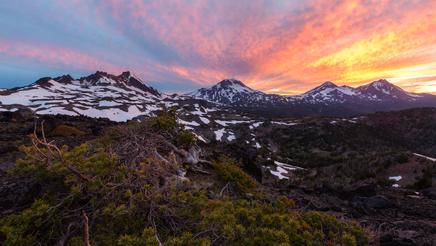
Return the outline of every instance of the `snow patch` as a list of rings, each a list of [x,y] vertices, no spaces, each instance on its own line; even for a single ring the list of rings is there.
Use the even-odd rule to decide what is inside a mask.
[[[402,176],[393,176],[389,177],[389,180],[393,180],[397,182],[401,180],[402,178]]]
[[[290,171],[301,170],[305,170],[305,169],[300,167],[284,163],[276,161],[273,162],[276,164],[276,165],[281,167]]]
[[[211,121],[207,118],[203,117],[199,117],[201,121],[205,124],[209,124],[210,122]]]
[[[217,130],[214,132],[216,137],[217,142],[218,141],[222,141],[221,140],[225,132],[225,129],[223,128],[218,130]]]
[[[271,123],[279,125],[292,126],[296,125],[299,123],[287,122],[273,121]]]
[[[270,173],[278,178],[279,180],[284,179],[289,179],[289,177],[285,176],[284,175],[284,174],[288,174],[288,171],[283,168],[279,166],[277,166],[277,171],[270,170]]]
[[[180,124],[188,126],[200,126],[200,124],[194,121],[190,122],[182,120],[183,119],[179,119],[176,121]]]
[[[436,158],[434,158],[423,155],[417,153],[413,153],[414,155],[420,157],[424,158],[433,162],[436,162]]]
[[[225,121],[223,120],[215,120],[215,122],[223,126],[228,126],[230,124],[236,124],[249,123],[252,121],[236,120]]]
[[[253,129],[258,127],[264,123],[262,122],[256,122],[252,124],[249,126],[249,129]]]

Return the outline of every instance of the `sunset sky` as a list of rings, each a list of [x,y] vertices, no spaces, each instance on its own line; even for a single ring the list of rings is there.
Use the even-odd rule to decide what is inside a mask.
[[[225,78],[237,78],[253,88],[271,93],[286,94],[298,94],[328,80],[340,85],[357,86],[383,77],[409,91],[436,93],[436,0],[326,0],[321,1],[285,0],[70,0],[4,0],[0,5],[0,87],[10,87],[28,84],[43,76],[56,76],[67,73],[79,77],[100,70],[117,74],[125,70],[131,71],[148,83],[163,91],[184,92],[200,87],[211,85]]]

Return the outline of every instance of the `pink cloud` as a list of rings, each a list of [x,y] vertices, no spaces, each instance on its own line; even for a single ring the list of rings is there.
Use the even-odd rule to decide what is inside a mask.
[[[430,35],[436,27],[436,1],[374,0],[292,1],[243,0],[239,1],[173,0],[169,1],[117,0],[93,1],[75,0],[61,3],[68,7],[76,9],[79,14],[93,18],[103,27],[116,29],[122,36],[135,41],[135,45],[153,55],[148,57],[143,53],[123,55],[122,63],[128,60],[132,70],[136,70],[152,79],[160,79],[166,74],[173,78],[193,81],[200,84],[210,84],[227,77],[236,77],[246,81],[257,89],[279,91],[285,93],[302,92],[325,80],[333,80],[343,84],[358,84],[384,76],[393,77],[400,76],[399,69],[430,62],[436,57],[432,53],[417,51],[436,42],[436,35]],[[94,67],[113,71],[124,67],[79,51],[65,48],[38,47],[34,49],[28,47],[22,51],[14,50],[13,54],[42,61],[87,68]],[[0,45],[0,51],[4,53],[5,48]],[[402,71],[401,76],[409,76]]]
[[[21,58],[27,61],[37,62],[41,62],[45,64],[49,64],[56,67],[64,67],[76,69],[93,70],[103,70],[111,72],[118,73],[124,70],[123,67],[113,64],[76,50],[68,48],[36,43],[27,43],[14,41],[0,40],[0,55]]]

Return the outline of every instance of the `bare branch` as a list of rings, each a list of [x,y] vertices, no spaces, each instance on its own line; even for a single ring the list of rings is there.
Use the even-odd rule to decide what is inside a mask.
[[[67,228],[67,232],[63,235],[59,241],[58,240],[57,246],[64,246],[68,241],[74,233],[75,231],[75,229],[72,229],[74,225],[75,226],[78,224],[75,222],[73,222],[69,224]]]
[[[225,190],[226,190],[230,183],[227,183],[221,190],[219,196],[220,197],[222,197]]]
[[[83,242],[85,246],[92,246],[90,245],[89,236],[89,224],[88,226],[89,221],[88,216],[87,216],[85,211],[82,211],[83,225]]]
[[[82,180],[89,182],[91,179],[83,174],[74,167],[68,163],[68,161],[64,158],[61,150],[54,144],[53,145],[53,141],[49,142],[47,142],[47,140],[45,136],[43,125],[43,123],[41,124],[42,140],[39,138],[36,132],[36,125],[34,130],[34,134],[32,137],[32,143],[34,148],[46,161],[48,166],[51,166],[52,157],[56,155],[58,156],[58,158],[61,162],[67,169],[78,177]],[[47,153],[45,153],[41,150],[40,146],[44,147],[47,149]]]

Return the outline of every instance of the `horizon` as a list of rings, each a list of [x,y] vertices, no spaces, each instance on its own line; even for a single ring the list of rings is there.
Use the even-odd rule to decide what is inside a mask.
[[[74,80],[78,80],[82,78],[82,77],[86,77],[94,74],[100,72],[107,73],[111,75],[119,76],[123,73],[126,72],[130,73],[130,75],[135,77],[139,80],[146,85],[158,90],[160,92],[167,94],[173,94],[173,93],[182,95],[191,93],[198,90],[203,88],[207,89],[212,87],[226,80],[233,80],[241,82],[245,86],[251,89],[257,90],[248,85],[243,81],[237,78],[225,78],[207,86],[194,88],[193,90],[187,91],[163,91],[158,89],[152,85],[152,82],[146,81],[139,77],[133,72],[129,70],[126,70],[118,74],[111,74],[105,71],[96,71],[92,73],[81,76],[75,76],[68,73],[64,74],[61,74],[53,76],[46,76],[40,77],[34,81],[27,84],[19,87],[23,87],[28,86],[36,82],[40,79],[47,77],[49,77],[52,79],[59,77],[66,76],[71,76]],[[396,85],[385,78],[381,78],[369,82],[352,86],[344,84],[339,84],[334,81],[327,80],[320,82],[311,88],[298,94],[284,94],[276,93],[269,91],[256,90],[268,94],[286,96],[297,96],[308,92],[327,83],[331,83],[337,87],[350,87],[354,89],[363,86],[368,85],[375,82],[382,81],[382,80],[394,85]],[[1,89],[10,89],[15,87],[5,88],[0,88]],[[436,94],[431,92],[427,94]],[[426,93],[425,91],[420,93]],[[404,90],[401,86],[400,88]],[[405,90],[407,92],[411,92],[406,90]]]
[[[2,25],[0,43],[0,89],[27,85],[42,77],[70,74],[75,78],[85,76],[99,70],[118,75],[125,70],[131,70],[146,83],[163,92],[186,92],[213,85],[225,78],[237,78],[251,88],[271,94],[290,95],[301,94],[327,81],[332,81],[337,84],[355,87],[383,78],[409,92],[436,94],[436,36],[428,35],[436,26],[435,1],[378,1],[370,3],[356,0],[323,2],[319,1],[244,1],[215,3],[211,1],[119,1],[76,0],[67,2],[18,0],[0,5],[0,21]]]

